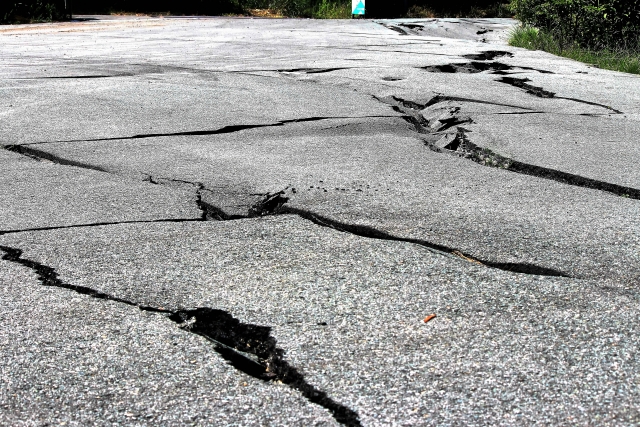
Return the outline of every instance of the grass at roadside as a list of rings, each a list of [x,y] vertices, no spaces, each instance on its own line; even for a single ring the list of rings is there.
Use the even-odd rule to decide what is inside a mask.
[[[351,12],[351,3],[337,2],[329,0],[322,0],[314,10],[313,9],[312,16],[313,18],[322,19],[347,19],[352,17]]]
[[[516,47],[521,47],[533,50],[542,50],[560,56],[569,58],[605,69],[635,74],[640,74],[640,46],[629,48],[620,48],[616,50],[593,50],[582,48],[574,44],[563,45],[551,35],[536,28],[525,26],[515,28],[510,37],[509,44]]]

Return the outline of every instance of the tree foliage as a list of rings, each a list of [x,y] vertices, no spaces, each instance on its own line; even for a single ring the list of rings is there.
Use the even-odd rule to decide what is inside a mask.
[[[626,48],[638,45],[640,34],[640,0],[512,0],[511,6],[516,16],[523,24],[533,26],[548,32],[562,44],[569,44],[576,43],[583,47],[590,48]]]
[[[0,23],[9,23],[38,21],[51,21],[64,19],[66,14],[64,0],[22,0],[18,2],[8,1],[0,1]]]

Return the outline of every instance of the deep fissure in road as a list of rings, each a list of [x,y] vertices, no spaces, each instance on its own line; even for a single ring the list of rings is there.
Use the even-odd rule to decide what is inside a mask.
[[[251,324],[241,322],[226,311],[207,307],[202,307],[190,310],[171,310],[143,305],[96,290],[88,287],[70,284],[63,282],[54,268],[23,257],[21,249],[0,245],[0,249],[4,252],[2,259],[29,268],[37,274],[38,281],[44,286],[65,289],[93,298],[121,303],[148,312],[165,315],[183,330],[202,336],[213,343],[215,351],[235,368],[253,377],[266,382],[279,381],[298,391],[308,400],[330,411],[336,421],[343,425],[356,427],[361,425],[358,414],[351,409],[333,400],[323,391],[308,383],[300,372],[284,359],[284,350],[278,348],[276,339],[272,337],[270,327]]]
[[[493,74],[513,74],[509,71],[520,70],[534,71],[545,74],[554,74],[553,72],[535,68],[523,66],[513,66],[498,62],[480,62],[484,60],[480,60],[467,63],[455,63],[436,65],[432,65],[420,67],[423,70],[434,73],[460,73],[473,74],[487,71]]]
[[[204,201],[202,197],[202,192],[207,190],[202,183],[170,178],[158,178],[145,173],[144,181],[157,185],[162,185],[168,182],[173,182],[190,185],[195,188],[195,202],[201,213],[200,218],[176,219],[164,219],[141,221],[124,221],[37,228],[20,230],[12,230],[0,231],[0,235],[29,231],[40,231],[58,229],[146,222],[189,222],[215,220],[222,221],[255,218],[269,215],[292,214],[311,221],[315,224],[362,237],[411,243],[419,245],[442,254],[453,255],[467,261],[510,272],[549,276],[569,277],[566,273],[556,270],[527,263],[504,263],[482,260],[456,249],[419,239],[412,239],[397,237],[372,227],[344,223],[301,209],[284,206],[289,200],[284,191],[262,194],[262,199],[247,208],[246,214],[229,214],[219,207]],[[108,172],[106,170],[53,156],[57,163],[71,166],[82,167]],[[424,128],[426,123],[417,121],[415,113],[403,116],[404,119],[414,124],[417,130],[423,133],[429,133]],[[456,124],[468,122],[457,118],[450,120],[446,118],[439,129],[448,129]],[[30,153],[29,157],[40,159],[39,153],[43,153],[47,156],[41,158],[53,158],[49,153],[28,148]],[[392,99],[416,109],[421,105],[395,97]],[[393,106],[397,111],[401,111],[398,106]]]
[[[498,57],[514,57],[513,53],[505,51],[493,50],[489,50],[478,53],[462,55],[464,58],[476,61],[492,61]]]
[[[389,104],[395,111],[405,114],[404,119],[415,127],[416,131],[421,134],[438,135],[434,138],[423,138],[425,145],[435,152],[450,152],[485,166],[501,168],[508,171],[556,181],[564,184],[603,191],[627,198],[640,200],[640,189],[615,184],[557,170],[521,162],[501,155],[487,148],[479,147],[469,140],[468,131],[456,125],[466,123],[473,123],[469,117],[455,115],[461,110],[450,107],[451,117],[437,120],[445,125],[451,122],[451,126],[435,127],[426,119],[419,112],[438,103],[453,100],[465,101],[463,98],[447,97],[438,95],[427,102],[423,104],[393,96],[385,99],[375,98],[380,101]],[[457,130],[452,140],[442,147],[435,146],[433,140],[442,138],[441,132],[455,126]],[[539,90],[546,92],[542,88],[526,85],[524,89]]]

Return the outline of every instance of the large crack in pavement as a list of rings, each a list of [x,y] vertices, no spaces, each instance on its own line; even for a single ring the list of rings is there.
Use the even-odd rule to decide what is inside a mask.
[[[274,123],[246,125],[229,125],[217,129],[174,132],[141,134],[125,136],[96,138],[67,140],[46,141],[9,145],[3,147],[23,147],[33,145],[53,144],[60,143],[91,142],[144,139],[149,138],[181,136],[202,136],[224,134],[234,133],[250,129],[274,127],[279,127],[288,124],[329,120],[355,119],[374,118],[393,118],[398,116],[386,115],[372,115],[368,116],[323,116],[302,118],[282,120]]]
[[[556,96],[556,93],[545,90],[541,87],[535,86],[528,84],[531,80],[527,78],[503,77],[496,81],[523,89],[526,93],[543,98],[549,98],[562,99],[584,104],[603,108],[613,112],[613,114],[624,114],[623,112],[612,107],[600,103],[569,97]]]
[[[264,198],[247,209],[246,214],[230,216],[224,213],[223,209],[214,207],[216,212],[223,212],[214,219],[221,220],[247,219],[275,215],[294,215],[310,221],[314,224],[357,236],[371,239],[410,243],[423,247],[438,255],[451,256],[476,264],[509,272],[536,275],[558,277],[571,277],[562,271],[527,263],[506,263],[483,260],[454,248],[420,239],[399,237],[373,227],[369,226],[341,222],[308,210],[288,205],[289,199],[285,189],[277,192],[264,194]]]
[[[534,71],[545,74],[554,74],[553,72],[546,70],[523,66],[514,66],[498,62],[485,62],[482,59],[466,63],[455,63],[436,65],[425,66],[419,68],[425,71],[435,73],[460,73],[473,74],[488,71],[492,74],[512,74],[507,71],[521,70]]]
[[[491,50],[486,50],[488,51],[483,51],[479,53],[470,54],[462,55],[464,58],[477,61],[492,61],[499,57],[514,57],[513,53],[507,51]]]
[[[306,381],[304,375],[284,359],[285,351],[277,346],[277,341],[271,334],[271,328],[242,322],[224,310],[202,307],[189,310],[174,310],[144,305],[108,294],[88,287],[70,284],[63,282],[54,268],[30,259],[22,257],[22,250],[0,244],[0,248],[4,253],[1,259],[29,268],[36,273],[38,281],[44,286],[69,290],[92,298],[120,303],[147,312],[163,315],[177,324],[183,330],[203,337],[213,343],[215,351],[232,366],[238,370],[257,379],[267,382],[279,381],[300,392],[307,400],[328,410],[337,422],[343,425],[356,427],[361,425],[357,412],[335,401],[326,393]]]
[[[290,199],[285,196],[285,191],[252,195],[262,198],[246,208],[246,213],[227,213],[224,208],[204,201],[202,196],[204,191],[213,192],[205,187],[203,183],[172,178],[161,178],[143,173],[143,181],[156,185],[166,185],[170,183],[178,183],[192,186],[195,191],[195,202],[201,214],[199,218],[166,219],[131,221],[105,222],[21,229],[17,230],[0,230],[0,235],[31,231],[41,231],[59,229],[137,223],[188,222],[216,220],[223,221],[255,218],[268,215],[293,214],[321,226],[367,238],[403,242],[416,244],[441,255],[454,256],[469,262],[514,273],[561,277],[570,277],[564,272],[528,263],[506,263],[483,260],[454,248],[420,239],[404,238],[396,236],[369,226],[343,223],[310,211],[285,205]],[[439,117],[436,125],[428,123],[414,111],[423,105],[396,97],[390,98],[399,105],[393,105],[395,111],[404,112],[404,116],[375,116],[379,117],[400,117],[413,124],[418,132],[425,134],[432,132],[443,132],[459,124],[472,122],[470,118],[461,118],[454,115],[460,110],[455,108],[445,117]],[[107,170],[96,166],[61,158],[42,151],[19,145],[11,145],[4,148],[38,160],[46,159],[59,164],[95,170],[111,173]],[[440,100],[451,98],[437,96],[424,105],[432,105]],[[454,151],[458,148],[450,146],[447,150]],[[388,103],[390,101],[376,98],[379,101]],[[635,199],[636,192],[623,193],[632,194]],[[521,170],[532,170],[522,166]]]
[[[487,148],[476,146],[468,137],[469,130],[457,125],[474,122],[471,117],[459,115],[460,107],[448,107],[446,113],[425,118],[421,112],[427,108],[443,102],[452,100],[467,101],[463,98],[449,97],[437,95],[425,103],[421,103],[396,97],[374,98],[379,101],[390,105],[394,111],[403,114],[406,121],[413,125],[416,131],[422,135],[421,139],[430,150],[441,153],[452,153],[473,161],[484,166],[495,167],[517,173],[555,181],[569,185],[597,190],[628,198],[640,200],[640,189],[611,183],[553,169],[522,162],[500,155]],[[539,113],[532,111],[510,113],[512,114]],[[453,127],[457,127],[455,133],[445,132]]]

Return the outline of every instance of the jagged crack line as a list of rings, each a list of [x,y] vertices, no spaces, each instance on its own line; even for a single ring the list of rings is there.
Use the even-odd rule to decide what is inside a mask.
[[[424,104],[418,103],[395,96],[390,98],[408,108],[415,110],[421,110],[438,103],[449,101],[455,101],[500,106],[519,109],[527,111],[532,111],[532,108],[515,105],[468,98],[452,96],[446,96],[441,94],[437,94]],[[373,99],[388,105],[393,105],[383,99],[376,96],[372,95]]]
[[[6,246],[0,245],[0,249],[5,253],[2,259],[28,268],[35,272],[40,283],[44,286],[70,290],[97,299],[116,302],[148,312],[164,314],[185,331],[205,337],[214,344],[214,348],[231,366],[248,375],[266,382],[278,380],[299,392],[311,402],[319,405],[330,411],[336,421],[343,425],[357,427],[361,426],[358,414],[351,409],[333,400],[323,391],[308,383],[300,372],[284,359],[284,350],[278,348],[276,339],[271,336],[271,327],[243,323],[225,311],[202,306],[192,310],[171,310],[144,305],[108,294],[88,287],[69,284],[62,281],[54,268],[22,257],[22,250]]]
[[[403,29],[396,26],[384,23],[378,22],[378,24],[379,24],[386,28],[396,32],[400,34],[401,35],[411,35],[410,33]]]
[[[622,111],[618,110],[606,105],[594,102],[568,97],[556,96],[557,99],[563,99],[594,106],[596,106],[607,109],[615,113],[616,114],[624,114]]]
[[[483,166],[498,167],[513,172],[551,180],[565,184],[607,192],[620,196],[633,199],[640,199],[640,190],[630,187],[618,185],[552,169],[520,162],[503,156],[488,149],[479,147],[469,141],[463,128],[459,127],[455,138],[442,150],[435,146],[427,140],[423,139],[424,144],[433,151],[440,152],[444,150],[456,153]],[[421,104],[393,96],[392,99],[400,104],[391,107],[396,111],[400,113],[406,112],[403,108],[415,111],[421,110],[427,107],[451,98],[438,95],[425,104]],[[421,134],[435,134],[438,132],[431,132],[427,129],[428,123],[420,116],[414,114],[401,117],[413,125],[416,131]],[[453,117],[451,120],[452,126],[446,126],[437,130],[441,131],[469,121]],[[496,114],[541,114],[545,112],[531,111],[525,112],[497,113]],[[387,102],[383,99],[374,97],[378,101]]]
[[[551,180],[570,185],[602,191],[632,199],[640,200],[640,189],[637,189],[588,178],[578,175],[568,173],[552,169],[524,163],[518,161],[512,160],[507,170],[518,173]]]
[[[127,73],[127,74],[103,75],[86,75],[64,76],[50,76],[34,77],[14,78],[10,80],[37,80],[48,79],[46,80],[53,79],[99,79],[104,78],[127,77],[132,77],[136,74]]]
[[[22,229],[8,230],[0,230],[0,235],[13,234],[27,232],[44,231],[64,229],[82,228],[129,224],[141,224],[164,223],[198,222],[203,220],[200,218],[177,218],[175,219],[166,219],[144,220],[114,221],[116,222],[103,222],[79,224],[75,224],[59,226],[38,227]]]
[[[201,136],[233,133],[245,130],[252,129],[270,127],[278,127],[293,123],[299,123],[320,121],[327,120],[353,119],[376,118],[392,118],[398,116],[382,115],[372,115],[368,116],[360,116],[356,117],[348,116],[324,117],[314,117],[283,120],[275,123],[250,125],[232,125],[212,130],[187,131],[177,132],[140,134],[131,136],[111,137],[86,139],[64,140],[36,142],[6,146],[9,147],[23,147],[33,145],[61,143],[90,142],[143,139],[150,138],[180,136]]]
[[[321,226],[356,235],[361,237],[392,241],[411,243],[424,247],[429,250],[440,255],[450,256],[452,255],[471,262],[514,273],[522,273],[536,275],[558,277],[571,277],[565,273],[557,270],[526,263],[504,263],[482,260],[460,251],[456,249],[419,239],[398,237],[372,227],[360,225],[355,225],[339,222],[317,214],[304,210],[287,206],[283,206],[278,213],[285,213],[294,214]]]
[[[354,69],[365,68],[370,68],[368,67],[334,67],[332,68],[299,68],[289,69],[267,70],[258,70],[261,71],[268,71],[287,72],[292,73],[299,72],[303,72],[307,74],[316,74],[327,73],[335,71]]]
[[[14,152],[31,158],[37,160],[47,160],[57,164],[76,167],[108,173],[109,171],[101,167],[89,164],[67,159],[60,157],[44,151],[24,146],[25,145],[7,145],[2,147],[8,151]]]
[[[640,190],[635,188],[609,183],[553,169],[525,163],[505,157],[487,148],[481,148],[469,141],[464,130],[459,129],[455,138],[444,149],[459,154],[466,158],[484,166],[501,168],[511,172],[537,177],[554,181],[569,185],[585,188],[593,189],[632,199],[640,199]]]
[[[584,104],[603,108],[611,111],[616,114],[623,114],[623,112],[609,106],[600,103],[583,100],[577,98],[558,96],[553,92],[547,91],[540,87],[531,85],[526,82],[532,81],[527,78],[522,78],[504,77],[496,81],[504,83],[523,89],[528,93],[538,97],[562,99]]]

